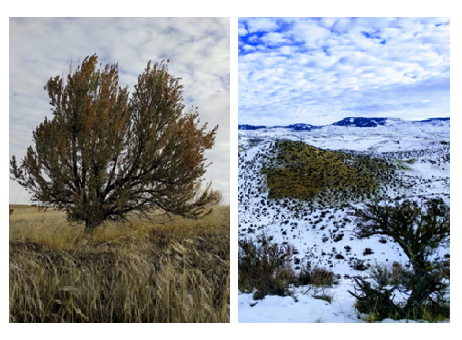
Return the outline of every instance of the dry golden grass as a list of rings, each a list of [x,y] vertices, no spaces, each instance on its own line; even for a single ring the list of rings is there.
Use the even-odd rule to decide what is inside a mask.
[[[83,235],[84,225],[70,226],[61,212],[51,210],[39,212],[37,208],[9,206],[15,209],[10,218],[10,274],[9,278],[10,322],[229,322],[229,261],[230,257],[229,228],[229,207],[215,207],[212,214],[200,220],[187,220],[176,216],[171,220],[159,214],[153,216],[155,224],[144,222],[134,219],[124,224],[106,223],[91,235]]]
[[[315,199],[318,194],[327,190],[337,190],[337,192],[347,192],[354,188],[358,193],[369,194],[377,190],[379,183],[394,171],[394,166],[381,159],[377,159],[361,156],[356,156],[343,152],[324,150],[301,142],[284,140],[275,142],[273,160],[261,170],[266,177],[266,181],[269,189],[269,198],[282,198],[291,197],[309,200]]]

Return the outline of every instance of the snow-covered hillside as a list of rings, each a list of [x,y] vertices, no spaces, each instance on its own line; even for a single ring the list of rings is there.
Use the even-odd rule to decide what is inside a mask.
[[[380,119],[374,127],[366,127],[372,123],[363,121],[355,125],[353,120],[347,119],[340,124],[297,130],[292,127],[239,129],[239,216],[239,238],[252,238],[263,232],[273,237],[273,241],[279,244],[286,242],[294,245],[298,253],[294,257],[294,268],[299,269],[302,264],[329,268],[341,277],[340,283],[335,289],[334,300],[331,304],[300,294],[296,303],[291,297],[268,297],[256,303],[252,299],[252,294],[239,294],[239,322],[361,322],[354,310],[354,299],[346,290],[352,290],[352,276],[368,277],[369,271],[354,270],[361,264],[366,265],[376,263],[391,264],[397,262],[409,267],[406,256],[400,247],[387,237],[372,237],[366,240],[357,240],[351,230],[356,226],[351,207],[362,208],[368,200],[353,194],[350,204],[336,204],[324,199],[322,206],[294,199],[269,199],[267,185],[261,171],[263,164],[267,163],[270,150],[278,139],[298,141],[323,149],[340,151],[384,159],[397,164],[405,164],[406,170],[398,170],[391,182],[381,188],[381,199],[407,198],[421,203],[433,197],[441,197],[450,206],[450,120],[436,119],[419,122],[409,122],[397,119]],[[449,256],[449,248],[440,248],[435,257]]]

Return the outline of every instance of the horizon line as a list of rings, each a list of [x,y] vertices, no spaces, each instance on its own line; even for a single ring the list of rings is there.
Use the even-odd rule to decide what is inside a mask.
[[[449,115],[448,117],[433,117],[417,119],[413,120],[409,120],[401,118],[391,117],[345,117],[340,120],[334,122],[330,124],[319,125],[315,125],[308,123],[295,123],[289,124],[287,125],[292,125],[301,124],[315,126],[322,126],[331,125],[334,123],[339,122],[345,119],[352,118],[356,118],[377,119],[381,119],[385,118],[390,119],[396,119],[406,121],[422,121],[432,119],[450,119]],[[283,125],[268,125],[256,124],[238,123],[238,125],[260,126],[270,127],[281,126]]]

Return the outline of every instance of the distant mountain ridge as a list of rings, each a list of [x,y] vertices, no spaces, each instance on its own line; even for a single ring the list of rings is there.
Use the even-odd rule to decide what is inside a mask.
[[[387,117],[380,118],[376,117],[374,118],[352,117],[347,117],[340,121],[334,123],[331,125],[339,126],[343,126],[364,127],[375,127],[379,125],[386,125],[387,120],[392,120],[389,118],[385,118]],[[395,120],[397,119],[392,119]]]
[[[313,129],[317,129],[326,126],[337,126],[360,127],[375,127],[379,125],[387,125],[388,122],[407,122],[399,118],[377,117],[370,118],[362,117],[347,117],[332,124],[316,126],[317,125],[305,124],[301,123],[284,126],[263,126],[261,125],[257,126],[245,124],[241,125],[237,125],[239,130],[249,130],[266,129],[283,128],[290,129],[294,131],[309,131]],[[444,118],[431,118],[420,121],[409,121],[409,123],[432,123],[434,124],[443,121],[450,121],[449,116]]]
[[[247,130],[254,130],[266,128],[268,127],[264,126],[256,126],[244,124],[242,125],[238,125],[238,129]]]

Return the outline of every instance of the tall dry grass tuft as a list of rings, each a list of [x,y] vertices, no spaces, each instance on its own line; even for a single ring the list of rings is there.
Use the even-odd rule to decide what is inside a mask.
[[[155,224],[145,223],[135,220],[122,225],[108,223],[91,235],[84,235],[84,225],[70,226],[61,213],[56,211],[38,212],[33,208],[15,209],[15,215],[10,215],[10,273],[9,280],[10,322],[229,322],[230,312],[229,306],[230,298],[229,274],[230,252],[229,207],[215,207],[213,213],[201,220],[187,220],[176,217],[171,220],[161,215],[154,216]]]

